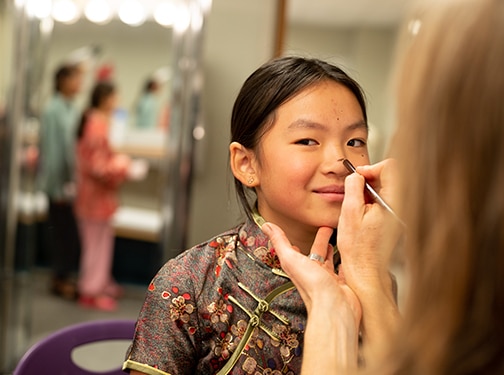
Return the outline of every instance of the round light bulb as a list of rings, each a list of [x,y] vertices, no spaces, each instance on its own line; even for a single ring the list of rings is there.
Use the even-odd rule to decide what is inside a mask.
[[[90,0],[86,5],[84,12],[87,19],[92,22],[98,24],[104,24],[110,21],[112,17],[112,12],[110,7],[108,3],[103,1],[97,0]]]
[[[120,20],[126,24],[133,26],[138,26],[144,23],[146,19],[146,13],[144,8],[140,2],[135,0],[127,0],[121,4],[118,14]]]
[[[64,23],[69,24],[76,22],[79,18],[79,11],[76,5],[73,1],[69,0],[58,0],[53,4],[52,15],[56,21]]]
[[[159,3],[156,7],[154,11],[153,16],[156,22],[161,25],[167,27],[172,26],[175,20],[175,16],[177,11],[175,4],[171,2],[163,2]]]

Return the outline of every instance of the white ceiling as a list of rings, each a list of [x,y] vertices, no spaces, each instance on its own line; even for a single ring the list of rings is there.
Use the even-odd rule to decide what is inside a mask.
[[[365,26],[388,26],[397,25],[401,20],[413,0],[287,0],[287,15],[289,22],[308,24],[317,24],[321,26],[335,26],[342,27]]]

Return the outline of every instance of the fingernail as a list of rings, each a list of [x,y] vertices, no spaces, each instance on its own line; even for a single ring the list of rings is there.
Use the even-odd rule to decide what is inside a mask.
[[[265,222],[267,223],[263,223],[261,227],[262,230],[267,232],[271,231],[271,225],[270,227],[269,223]]]

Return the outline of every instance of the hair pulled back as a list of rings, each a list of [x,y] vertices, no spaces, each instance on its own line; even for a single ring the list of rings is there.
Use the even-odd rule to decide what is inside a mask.
[[[309,87],[324,81],[333,81],[346,87],[354,94],[361,108],[366,123],[367,117],[365,98],[363,91],[359,84],[340,68],[327,62],[318,59],[293,56],[288,56],[271,60],[260,67],[247,78],[240,91],[233,106],[231,122],[231,142],[237,142],[249,149],[256,150],[261,138],[274,122],[276,110],[284,103]],[[252,207],[253,189],[245,188],[238,179],[234,178],[236,192],[243,209],[248,217],[252,217]]]
[[[90,110],[99,108],[106,99],[111,95],[115,93],[116,88],[113,82],[107,81],[99,81],[94,87],[92,91],[90,100],[90,104],[87,110],[83,114],[78,128],[77,135],[77,139],[81,139],[84,133],[85,124],[87,123],[88,114]]]

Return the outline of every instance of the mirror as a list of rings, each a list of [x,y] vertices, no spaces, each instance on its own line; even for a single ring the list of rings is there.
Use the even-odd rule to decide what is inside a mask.
[[[62,4],[86,13],[93,0],[0,0],[0,47],[5,56],[0,63],[0,171],[1,177],[0,244],[0,373],[9,373],[33,337],[30,325],[33,321],[32,298],[38,287],[46,289],[31,271],[34,264],[47,265],[49,254],[44,245],[44,223],[47,217],[47,199],[39,193],[37,182],[39,160],[45,156],[39,153],[40,119],[44,105],[52,94],[54,70],[63,61],[77,57],[87,62],[81,94],[75,100],[81,110],[88,105],[89,91],[97,74],[112,74],[119,91],[118,107],[114,113],[110,137],[113,148],[134,158],[146,159],[149,164],[149,173],[143,181],[129,181],[120,191],[121,209],[114,219],[114,231],[122,251],[115,266],[118,274],[146,284],[163,260],[174,255],[184,244],[188,201],[190,190],[194,134],[203,129],[199,101],[203,83],[200,52],[205,19],[211,1],[187,0],[127,2],[142,6],[152,13],[157,6],[164,6],[162,14],[175,14],[171,27],[164,27],[155,22],[171,22],[165,18],[160,21],[150,12],[142,25],[130,17],[131,27],[123,23],[129,17],[118,10],[122,0],[101,1],[100,10],[110,5],[113,16],[105,23],[103,19],[97,24],[85,19],[83,13],[73,18],[58,12]],[[162,82],[162,89],[156,101],[161,109],[159,125],[148,131],[137,127],[136,105],[146,81],[153,78]],[[139,305],[130,310],[137,314]]]
[[[138,180],[128,180],[121,184],[118,193],[119,206],[113,217],[117,254],[115,265],[117,276],[125,281],[146,283],[161,262],[161,243],[163,224],[161,209],[164,203],[164,183],[168,178],[166,169],[167,145],[172,73],[171,63],[174,56],[174,29],[164,27],[151,20],[137,26],[130,26],[115,17],[104,25],[97,25],[82,17],[74,23],[68,24],[56,21],[52,35],[52,42],[48,51],[47,66],[43,89],[43,102],[47,103],[53,95],[53,74],[63,61],[80,61],[84,68],[84,76],[79,92],[74,100],[80,114],[89,108],[91,91],[98,80],[110,80],[115,84],[117,96],[109,131],[111,144],[114,151],[126,155],[132,159],[145,161],[148,165],[147,176]],[[138,126],[137,108],[142,98],[146,82],[151,80],[159,84],[158,94],[149,96],[151,106],[158,111],[151,117],[156,119],[156,123],[149,127]],[[47,245],[45,249],[40,249],[37,261],[47,267],[51,261],[51,246]],[[42,227],[42,232],[47,234],[47,228]],[[141,259],[139,251],[144,251]]]

